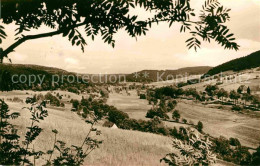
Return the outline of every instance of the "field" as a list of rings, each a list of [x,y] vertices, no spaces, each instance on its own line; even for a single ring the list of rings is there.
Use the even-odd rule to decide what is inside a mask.
[[[86,165],[156,165],[161,165],[159,161],[166,154],[172,151],[170,138],[154,134],[135,131],[130,131],[118,129],[105,128],[98,124],[98,128],[102,131],[102,135],[98,138],[105,141],[98,150],[93,151],[85,162]],[[71,145],[80,145],[82,142],[88,131],[89,127],[79,116],[69,110],[71,109],[66,104],[66,109],[62,110],[48,108],[49,116],[39,124],[44,129],[42,134],[37,139],[34,145],[35,149],[40,149],[44,151],[51,149],[53,143],[54,137],[51,130],[56,129],[59,131],[58,138],[59,139]],[[7,102],[11,111],[16,111],[21,113],[21,116],[17,119],[13,121],[17,126],[19,130],[19,135],[24,136],[26,130],[25,127],[30,125],[30,114],[28,110],[20,108],[30,105],[18,103]],[[1,93],[0,98],[10,98],[15,96],[25,100],[26,95],[25,92],[19,91],[13,91],[15,92]]]
[[[260,139],[260,120],[259,116],[252,117],[252,115],[246,115],[233,112],[229,110],[213,108],[187,100],[179,100],[178,104],[176,108],[180,112],[181,116],[189,121],[192,121],[195,125],[199,121],[203,122],[204,126],[204,131],[212,136],[216,137],[223,136],[227,138],[233,137],[239,139],[243,145],[255,148],[257,147]],[[130,97],[125,94],[111,94],[107,104],[113,105],[123,111],[129,114],[130,118],[140,119],[144,119],[148,109],[152,107],[148,104],[147,100],[140,100],[134,91],[132,92]],[[165,122],[167,126],[180,126],[180,124],[169,122]]]
[[[102,131],[102,135],[95,138],[97,138],[104,141],[100,148],[92,152],[85,162],[84,165],[109,165],[113,166],[126,165],[130,166],[135,165],[156,166],[165,164],[159,162],[162,157],[166,154],[174,151],[171,145],[171,138],[150,133],[117,129],[106,128],[101,126],[103,124],[98,124],[97,127]],[[44,130],[33,144],[34,148],[46,151],[51,149],[54,140],[54,136],[51,130],[55,129],[59,130],[58,139],[66,142],[68,146],[73,145],[80,145],[87,133],[89,128],[89,125],[75,113],[70,111],[71,107],[68,103],[64,109],[58,109],[54,107],[47,107],[49,115],[45,120],[40,123],[40,127]],[[115,105],[122,109],[124,111],[128,112],[132,118],[144,118],[146,112],[150,107],[146,101],[147,100],[140,100],[133,91],[130,96],[115,94],[111,94],[108,103]],[[18,134],[23,138],[26,131],[26,126],[30,126],[30,112],[26,109],[20,109],[23,107],[29,107],[29,105],[22,103],[7,102],[11,111],[21,112],[21,116],[12,122],[18,127]],[[4,99],[16,97],[25,100],[28,95],[36,94],[37,92],[28,91],[27,94],[23,91],[14,91],[10,92],[4,92],[0,94],[0,99],[5,98]],[[70,95],[78,99],[79,99],[83,96],[75,95],[68,92],[56,91],[56,93]],[[234,165],[232,164],[220,160],[214,165]],[[41,165],[48,156],[45,156],[36,162],[37,165]],[[167,123],[165,124],[172,127],[174,126],[178,127],[182,125],[175,123]],[[40,92],[44,94],[48,92]],[[130,101],[130,105],[126,104]]]

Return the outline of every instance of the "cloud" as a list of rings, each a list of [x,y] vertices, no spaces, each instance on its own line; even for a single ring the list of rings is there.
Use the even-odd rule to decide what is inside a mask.
[[[64,62],[69,65],[78,65],[79,63],[77,59],[72,58],[68,57],[69,58],[65,58]]]

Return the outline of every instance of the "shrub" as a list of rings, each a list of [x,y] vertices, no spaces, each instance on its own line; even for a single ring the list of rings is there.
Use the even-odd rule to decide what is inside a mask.
[[[144,94],[140,94],[140,99],[146,99],[146,95]]]
[[[112,110],[110,110],[108,114],[108,120],[111,122],[116,123],[114,124],[118,125],[126,119],[130,118],[129,117],[127,113],[120,111],[116,109]]]
[[[183,118],[182,121],[185,125],[187,122],[187,120]]]
[[[241,146],[241,145],[240,141],[236,138],[230,138],[229,140],[229,144],[233,146]]]
[[[45,100],[49,100],[51,105],[59,107],[60,106],[60,102],[58,98],[50,93],[49,91],[45,96],[44,95]]]
[[[78,89],[74,87],[70,87],[67,89],[68,91],[69,92],[77,94],[81,94],[80,93]]]
[[[243,108],[237,105],[233,105],[232,108],[232,110],[237,111],[242,111],[243,109]]]
[[[65,107],[65,104],[63,103],[60,104],[61,107]]]
[[[80,104],[78,100],[73,100],[73,98],[71,102],[72,104],[72,108],[74,108],[77,112],[78,109]]]
[[[211,141],[207,138],[203,136],[199,136],[192,133],[188,133],[189,136],[187,141],[183,142],[177,139],[173,139],[173,148],[179,151],[179,153],[170,153],[160,160],[161,162],[163,161],[168,164],[173,166],[178,165],[210,165],[216,162],[216,155],[212,153]]]
[[[203,124],[200,120],[197,125],[197,128],[199,132],[202,132],[203,126]]]
[[[178,122],[180,118],[180,114],[178,110],[175,110],[172,114],[172,118],[176,120]]]
[[[149,110],[148,111],[146,115],[147,118],[154,118],[155,116],[159,117],[163,119],[169,119],[169,116],[160,108],[153,108]]]
[[[17,97],[14,97],[12,101],[14,102],[23,103],[23,100]]]
[[[251,164],[254,165],[258,165],[260,162],[260,146],[255,150],[257,151],[252,154],[252,160]],[[260,72],[260,67],[259,70]]]

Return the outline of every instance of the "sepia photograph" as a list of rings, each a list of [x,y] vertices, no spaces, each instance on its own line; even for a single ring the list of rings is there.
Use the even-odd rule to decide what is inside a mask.
[[[0,166],[61,166],[223,166],[260,166],[260,0],[0,0]]]

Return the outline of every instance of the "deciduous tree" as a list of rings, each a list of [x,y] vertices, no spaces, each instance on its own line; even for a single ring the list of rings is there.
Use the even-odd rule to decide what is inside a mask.
[[[186,41],[188,49],[193,48],[196,50],[200,46],[202,41],[211,42],[209,41],[214,40],[226,49],[231,49],[238,50],[239,46],[235,41],[234,34],[229,32],[229,28],[225,25],[230,18],[229,14],[230,10],[224,7],[216,0],[206,0],[202,8],[196,11],[191,5],[189,0],[161,0],[96,0],[68,0],[64,1],[58,0],[3,0],[1,6],[0,45],[7,36],[4,25],[14,24],[17,26],[14,43],[5,48],[0,48],[0,62],[19,46],[27,41],[32,40],[60,35],[67,38],[74,45],[81,47],[82,51],[87,44],[85,35],[93,40],[100,33],[104,42],[109,44],[115,46],[114,34],[123,28],[131,37],[137,37],[142,35],[146,35],[147,31],[155,24],[162,22],[167,22],[170,28],[175,23],[181,23],[180,32],[188,32],[192,36]],[[135,15],[131,14],[131,9],[139,7],[151,13],[151,17],[147,19],[142,19]],[[51,30],[43,33],[36,33],[30,31],[36,30],[44,26]]]

